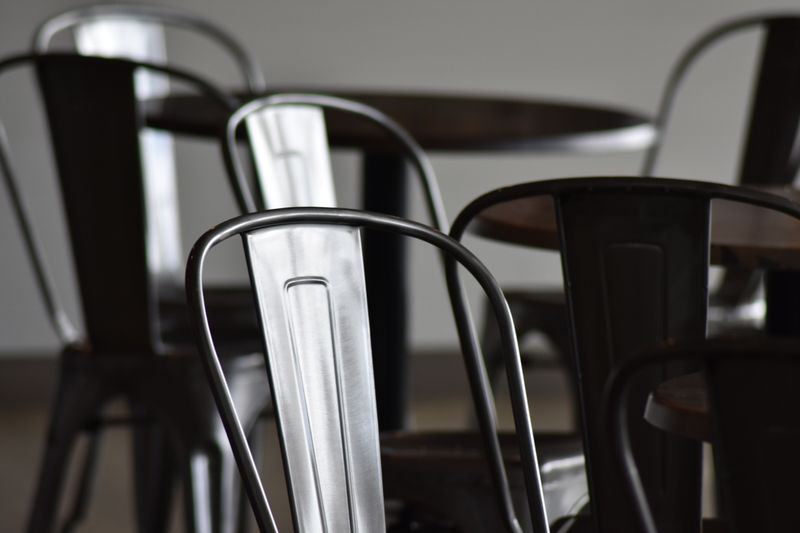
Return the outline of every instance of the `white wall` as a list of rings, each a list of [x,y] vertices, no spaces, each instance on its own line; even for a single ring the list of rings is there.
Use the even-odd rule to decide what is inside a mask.
[[[223,1],[189,0],[165,2],[201,14],[238,33],[242,41],[259,57],[272,83],[508,94],[551,97],[621,105],[652,112],[668,68],[687,42],[709,25],[732,16],[793,3],[750,0],[674,0],[670,2],[614,0],[544,2],[452,0],[331,0]],[[685,95],[659,174],[731,181],[755,43],[754,36],[737,38],[708,56]],[[0,78],[0,118],[5,122],[31,205],[39,214],[37,222],[71,309],[76,310],[52,169],[35,91],[28,75]],[[641,154],[590,156],[495,155],[453,156],[433,155],[451,217],[477,194],[506,183],[557,176],[627,174],[637,169]],[[44,318],[9,210],[5,191],[0,189],[0,351],[7,353],[55,347],[55,341]],[[207,226],[233,213],[232,205],[217,185],[222,171],[215,146],[193,140],[181,143],[181,174],[187,245]],[[414,343],[421,348],[445,347],[454,341],[444,294],[439,288],[435,259],[415,252],[412,271]],[[501,279],[547,284],[559,281],[558,260],[551,254],[471,241]],[[73,1],[6,2],[0,4],[0,52],[4,55],[26,48],[36,23],[52,13],[81,3]],[[220,58],[190,42],[176,41],[176,61],[196,67],[224,82],[231,75]],[[356,198],[357,160],[351,153],[337,158],[336,165],[348,198]],[[236,277],[237,263],[222,262],[217,265],[217,278]]]

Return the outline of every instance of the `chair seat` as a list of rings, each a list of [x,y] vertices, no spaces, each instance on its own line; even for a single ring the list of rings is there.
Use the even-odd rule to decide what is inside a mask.
[[[438,518],[445,527],[450,522],[461,532],[498,531],[503,529],[485,462],[479,433],[473,432],[398,432],[381,435],[381,452],[385,497],[389,500],[400,500],[420,513]],[[536,441],[547,512],[550,520],[572,513],[586,503],[588,493],[581,439],[577,435],[559,434],[536,434]],[[516,509],[523,527],[530,527],[530,519],[527,514],[526,495],[522,473],[522,463],[513,433],[502,433],[500,440],[509,473],[509,480]]]
[[[246,285],[239,286],[224,286],[210,287],[205,293],[210,325],[215,334],[223,344],[227,341],[247,339],[245,351],[261,351],[261,338],[254,301],[250,287]],[[186,346],[194,350],[195,343],[184,292],[180,291],[163,296],[159,302],[159,318],[162,331],[161,336],[166,344],[179,347]]]

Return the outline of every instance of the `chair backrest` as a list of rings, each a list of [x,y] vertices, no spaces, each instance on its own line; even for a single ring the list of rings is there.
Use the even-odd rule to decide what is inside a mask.
[[[411,163],[420,179],[434,227],[445,232],[448,223],[433,167],[422,149],[406,131],[392,119],[376,109],[360,103],[330,96],[306,94],[280,94],[253,100],[245,104],[233,113],[227,123],[223,144],[228,172],[232,180],[245,192],[241,202],[250,213],[256,209],[303,206],[336,207],[336,202],[323,109],[345,112],[374,125],[393,138]],[[255,165],[255,186],[251,188],[238,152],[236,142],[238,129],[242,123],[246,124],[251,151]],[[246,192],[252,189],[256,191],[254,198]]]
[[[738,183],[749,185],[789,185],[795,180],[800,164],[800,153],[795,146],[800,124],[800,19],[800,12],[762,14],[734,19],[714,27],[697,38],[679,58],[669,75],[662,94],[656,119],[659,135],[646,154],[641,172],[644,177],[652,175],[664,141],[677,95],[691,67],[705,52],[725,38],[746,30],[762,29],[764,34],[758,67],[754,77],[754,84],[747,126],[739,161]],[[759,273],[746,269],[727,269],[716,294],[729,303],[745,302],[756,294],[761,277]]]
[[[800,413],[796,407],[797,384],[800,380],[800,345],[789,339],[749,339],[721,340],[715,339],[706,342],[680,344],[655,350],[617,369],[609,382],[606,404],[606,426],[615,454],[618,475],[625,483],[639,516],[642,533],[655,533],[659,531],[642,490],[640,477],[632,457],[625,413],[629,385],[638,374],[656,365],[692,362],[701,365],[705,377],[709,424],[714,455],[717,487],[722,495],[720,513],[728,531],[739,533],[754,531],[773,533],[797,530],[800,521],[794,508],[800,471],[797,449],[800,444]]]
[[[504,210],[504,204],[537,196],[551,196],[554,202],[578,379],[591,503],[599,531],[638,531],[627,503],[617,498],[622,486],[615,473],[603,425],[602,400],[607,377],[613,367],[665,339],[701,339],[705,337],[709,254],[710,198],[729,198],[751,203],[772,196],[719,185],[665,179],[585,178],[526,183],[487,193],[464,208],[454,223],[450,234],[459,240],[472,220],[488,209]],[[640,419],[648,392],[665,377],[685,370],[680,368],[658,368],[637,381],[629,407],[635,454],[658,523],[667,531],[695,531],[699,524],[700,449],[697,444],[662,434]]]
[[[71,31],[79,54],[122,58],[158,64],[166,62],[167,57],[164,28],[170,27],[180,28],[197,33],[215,42],[230,55],[239,68],[250,92],[257,94],[267,89],[262,69],[249,52],[228,32],[206,19],[172,7],[142,4],[98,4],[78,7],[53,16],[41,24],[34,33],[32,48],[35,53],[48,52],[54,36],[66,31]],[[156,95],[139,95],[145,97]]]
[[[153,259],[152,240],[146,239],[153,207],[145,202],[139,133],[144,126],[144,117],[135,94],[134,77],[137,71],[146,70],[171,77],[195,89],[228,111],[232,106],[222,94],[204,81],[189,74],[161,66],[130,61],[61,54],[16,56],[0,61],[0,73],[26,64],[36,68],[45,105],[67,220],[89,342],[97,352],[152,352],[161,350],[157,299],[160,292],[180,290],[181,279]],[[54,323],[58,324],[63,316],[51,287],[40,279],[40,288],[47,302],[57,303],[49,309]],[[44,261],[34,244],[27,248],[37,271],[45,272]],[[32,227],[23,208],[16,211],[22,230]],[[6,179],[13,181],[10,164],[5,166]]]
[[[434,245],[453,260],[467,269],[487,293],[503,333],[509,360],[518,362],[508,369],[515,397],[524,399],[513,406],[523,424],[517,430],[530,498],[531,515],[537,532],[548,530],[535,451],[511,316],[501,291],[489,272],[462,245],[427,226],[388,216],[330,208],[278,209],[233,219],[207,232],[194,246],[187,267],[187,293],[198,340],[218,405],[261,530],[275,531],[274,521],[228,391],[206,318],[202,288],[203,264],[210,249],[232,236],[241,235],[259,311],[296,531],[385,531],[378,435],[360,228],[383,231],[414,237]],[[509,531],[521,532],[511,501],[496,433],[494,408],[466,308],[454,300],[454,312],[463,343],[464,355],[499,506]],[[462,289],[454,276],[447,276],[452,295]]]
[[[33,41],[33,50],[37,53],[44,53],[50,50],[52,41],[58,34],[69,32],[73,38],[76,52],[83,55],[127,59],[161,65],[168,65],[165,28],[172,27],[184,29],[201,35],[217,44],[229,54],[240,70],[249,90],[254,94],[265,90],[264,76],[256,62],[236,39],[222,29],[202,18],[168,7],[138,4],[101,4],[78,7],[51,17],[36,29]],[[146,203],[151,206],[147,234],[149,241],[150,261],[159,272],[171,271],[176,278],[180,278],[183,266],[174,147],[172,135],[165,131],[141,130],[139,134]],[[142,99],[165,97],[170,91],[170,78],[152,70],[141,70],[136,73],[136,97]]]

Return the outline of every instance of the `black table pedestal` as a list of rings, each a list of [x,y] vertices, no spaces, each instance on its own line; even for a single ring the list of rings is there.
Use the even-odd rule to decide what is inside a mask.
[[[765,286],[767,306],[767,311],[765,329],[768,336],[800,337],[800,306],[798,306],[798,295],[800,295],[800,273],[796,271],[775,270],[766,272],[765,279]]]
[[[408,363],[406,265],[407,261],[405,241],[402,237],[381,232],[364,231],[364,250],[365,272],[369,309],[379,427],[382,432],[404,428],[407,401]],[[366,210],[404,217],[407,209],[407,184],[408,180],[405,163],[402,157],[390,155],[375,155],[365,154],[363,162],[363,205]]]

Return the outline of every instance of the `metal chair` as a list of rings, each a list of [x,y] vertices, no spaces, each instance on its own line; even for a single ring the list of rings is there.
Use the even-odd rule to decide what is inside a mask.
[[[134,76],[144,70],[167,76],[194,88],[225,109],[233,108],[229,100],[212,86],[193,75],[162,66],[126,60],[55,54],[14,56],[0,61],[0,74],[27,65],[36,68],[47,113],[78,282],[87,334],[79,336],[59,304],[15,182],[7,149],[2,155],[4,174],[48,314],[65,347],[60,358],[59,382],[52,409],[44,454],[27,532],[51,532],[57,517],[64,477],[77,436],[86,429],[94,430],[108,423],[102,411],[111,399],[125,398],[132,414],[122,422],[133,425],[138,527],[143,531],[160,531],[165,529],[176,475],[184,479],[188,530],[234,532],[239,506],[235,467],[210,395],[202,385],[203,377],[193,344],[181,325],[175,333],[176,318],[158,306],[161,297],[182,293],[182,283],[164,263],[152,262],[154,241],[146,238],[152,206],[147,203],[140,156],[139,133],[145,121],[135,95]],[[226,330],[226,370],[235,382],[234,393],[246,407],[246,424],[250,427],[269,400],[256,370],[261,366],[257,342],[243,343],[242,329]],[[82,516],[89,490],[81,490],[72,516],[63,529],[69,530]],[[89,489],[92,464],[87,465],[83,485]]]
[[[379,111],[361,103],[323,95],[297,94],[282,94],[255,99],[245,104],[229,117],[223,140],[223,150],[229,177],[241,189],[240,201],[243,211],[250,212],[260,209],[293,206],[337,206],[323,111],[347,114],[353,119],[363,121],[366,127],[376,127],[394,141],[401,155],[406,156],[419,178],[433,225],[442,231],[449,225],[433,169],[425,153],[410,135],[392,119]],[[405,318],[402,313],[392,313],[374,304],[370,311],[372,331],[377,333],[374,340],[376,382],[385,385],[377,388],[379,417],[382,429],[400,429],[405,415],[406,365],[396,359],[406,351],[398,350],[395,342],[404,342]],[[374,302],[397,297],[396,292],[402,293],[402,288],[386,283],[387,278],[398,283],[405,279],[403,264],[382,264],[380,250],[391,255],[403,246],[403,240],[373,237],[372,232],[366,232],[368,289]],[[245,125],[255,171],[250,179],[236,146],[237,133]],[[378,186],[365,183],[365,190]]]
[[[794,145],[800,122],[800,100],[797,96],[800,85],[800,13],[785,12],[741,17],[715,26],[696,39],[679,58],[669,74],[662,93],[655,122],[660,134],[645,156],[640,175],[651,176],[662,151],[676,97],[690,69],[705,52],[725,39],[747,30],[762,29],[764,34],[758,69],[754,74],[754,89],[748,117],[746,134],[740,157],[738,183],[745,185],[789,185],[796,178],[800,159]],[[721,282],[710,295],[709,310],[709,328],[712,333],[744,333],[756,331],[763,325],[765,313],[761,272],[743,268],[727,268]],[[573,373],[569,352],[567,316],[563,292],[557,289],[534,291],[527,289],[506,289],[505,293],[513,312],[518,333],[522,336],[537,332],[544,334]],[[484,334],[484,350],[487,355],[490,374],[498,359],[494,354],[498,350],[491,322],[487,322]]]
[[[612,465],[602,414],[603,387],[613,366],[666,339],[689,340],[705,338],[706,324],[710,205],[712,197],[754,204],[793,206],[790,202],[761,192],[692,181],[646,178],[581,178],[524,183],[487,193],[465,207],[454,222],[450,235],[460,240],[470,223],[488,209],[502,209],[505,202],[540,196],[551,196],[554,202],[570,320],[572,348],[577,371],[584,444],[588,472],[592,520],[597,531],[639,531],[627,504],[617,497],[622,489]],[[630,424],[636,459],[643,473],[647,494],[655,508],[656,520],[665,531],[696,531],[700,522],[700,446],[660,432],[636,419]],[[648,374],[646,379],[639,380],[629,405],[635,416],[641,417],[647,393],[667,376],[683,370],[670,368]]]
[[[166,29],[171,28],[199,35],[215,44],[229,56],[238,69],[251,95],[264,92],[266,85],[261,68],[248,51],[230,34],[210,21],[178,9],[162,6],[138,4],[95,4],[71,9],[47,19],[34,32],[32,47],[34,53],[42,54],[52,51],[54,40],[62,34],[72,37],[75,52],[83,55],[127,59],[165,66],[169,64],[166,42]],[[143,129],[139,133],[146,201],[152,206],[147,235],[152,241],[150,260],[156,270],[171,271],[176,279],[180,279],[184,264],[181,245],[173,134],[163,131]],[[170,77],[144,70],[137,73],[135,83],[136,97],[143,101],[167,96],[170,92]]]
[[[412,137],[390,117],[364,104],[330,96],[305,94],[283,94],[256,99],[242,106],[229,117],[222,145],[228,173],[243,191],[255,190],[255,196],[243,195],[243,202],[249,210],[304,206],[335,207],[336,203],[323,111],[347,113],[381,130],[397,143],[419,179],[433,227],[442,232],[449,226],[434,171],[425,153]],[[460,505],[454,493],[460,490],[472,491],[472,495],[463,501],[477,500],[479,482],[462,484],[470,487],[444,491],[448,483],[474,474],[459,458],[475,444],[472,434],[450,435],[447,447],[435,434],[416,434],[412,435],[386,435],[384,461],[387,471],[387,486],[391,496],[423,506],[424,499],[433,500],[439,509],[449,504]],[[543,452],[540,457],[545,477],[545,500],[551,517],[562,516],[586,495],[586,487],[579,439],[542,434],[539,438]],[[255,184],[251,186],[237,147],[237,135],[242,125],[246,125],[255,171]],[[425,474],[421,465],[431,465],[424,455],[411,457],[409,447],[420,449],[437,449],[440,474]],[[373,306],[385,305],[384,299],[374,293],[368,282],[367,291]],[[373,366],[381,368],[383,356],[373,345]],[[433,494],[422,495],[419,485],[431,485]],[[380,331],[380,325],[371,319],[371,332]],[[454,508],[452,514],[462,514]],[[375,316],[371,306],[370,317]],[[447,461],[447,449],[451,455]]]
[[[649,351],[617,368],[609,380],[606,409],[606,425],[616,461],[617,475],[623,480],[639,521],[640,532],[653,533],[660,531],[652,515],[632,453],[628,432],[626,401],[627,390],[639,373],[655,366],[688,362],[701,365],[706,382],[711,434],[718,492],[722,495],[720,517],[714,520],[717,531],[736,532],[761,531],[771,533],[798,530],[800,519],[794,506],[797,493],[797,481],[800,471],[796,453],[800,438],[800,419],[796,405],[796,385],[800,378],[800,347],[794,339],[712,339],[705,342],[679,344]]]
[[[488,295],[503,335],[519,444],[528,496],[527,505],[535,532],[549,531],[517,346],[510,316],[502,294],[491,275],[471,253],[448,237],[427,226],[394,217],[356,211],[326,208],[294,208],[273,210],[226,221],[204,234],[194,246],[187,265],[186,286],[200,347],[211,384],[261,531],[277,530],[220,363],[209,326],[203,292],[203,267],[211,248],[232,237],[241,236],[258,307],[295,528],[299,531],[385,531],[376,405],[370,353],[371,349],[360,230],[368,229],[413,237],[431,244],[447,256],[450,296],[462,293],[455,265],[459,264],[468,270]],[[523,530],[514,511],[496,431],[493,403],[466,307],[458,299],[452,302],[494,489],[503,530],[518,532]]]

